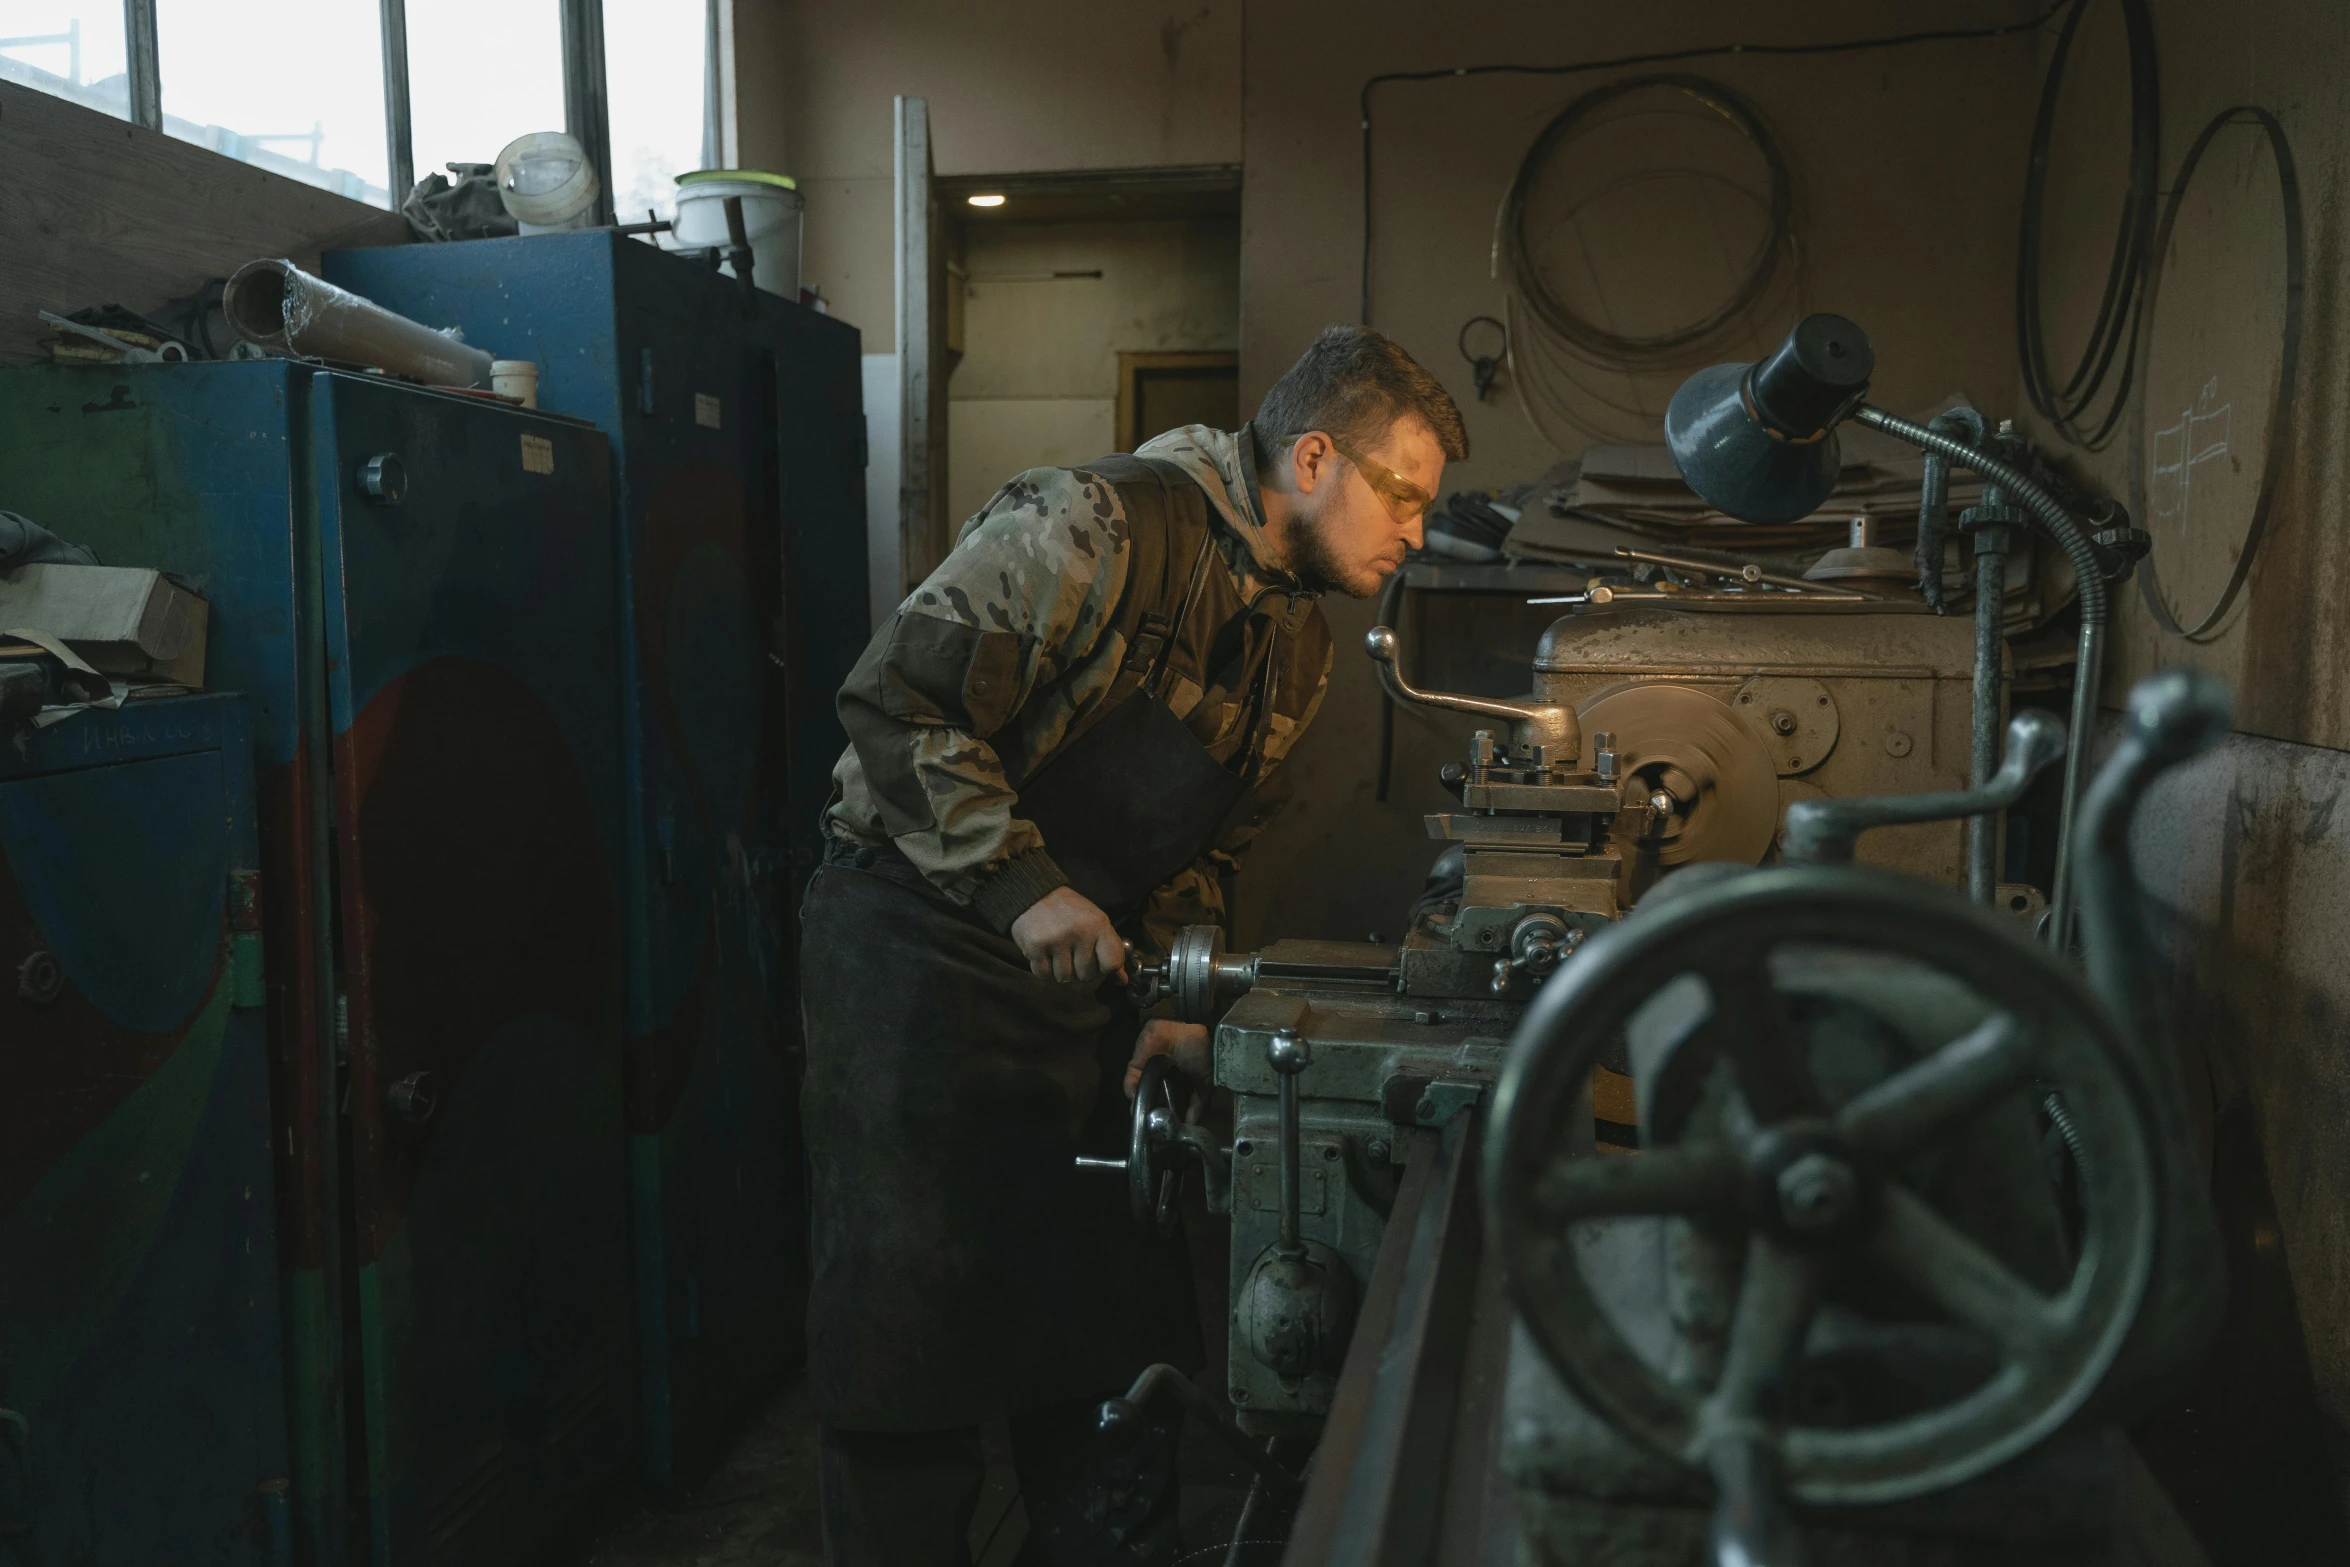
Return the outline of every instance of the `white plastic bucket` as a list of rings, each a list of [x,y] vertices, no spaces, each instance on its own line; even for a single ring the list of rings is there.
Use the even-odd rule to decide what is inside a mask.
[[[535,409],[538,405],[537,397],[538,367],[536,362],[500,359],[491,363],[491,389],[501,395],[520,399],[524,407]]]
[[[571,231],[593,226],[600,189],[598,174],[581,143],[565,132],[536,132],[519,137],[500,152],[493,170],[501,202],[525,235]]]
[[[726,198],[741,197],[746,236],[753,253],[753,280],[757,287],[796,302],[800,286],[803,198],[789,176],[744,170],[702,170],[679,175],[675,229],[667,238],[667,248],[692,252],[713,248],[723,253],[732,244],[725,211]],[[732,267],[722,262],[722,269],[732,275]]]

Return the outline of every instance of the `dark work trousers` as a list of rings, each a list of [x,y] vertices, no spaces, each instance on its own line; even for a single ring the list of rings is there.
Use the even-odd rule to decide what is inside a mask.
[[[1172,1549],[1173,1472],[1115,1504],[1118,1484],[1093,1484],[1090,1410],[1156,1360],[1195,1367],[1201,1352],[1187,1253],[1133,1223],[1121,1177],[1073,1168],[1074,1154],[1124,1156],[1132,1124],[1121,1081],[1140,1023],[1120,992],[1038,979],[1006,937],[938,892],[895,851],[835,844],[812,882],[803,910],[802,969],[808,1064],[802,1103],[813,1185],[810,1386],[826,1428],[824,1508],[837,1563],[952,1564],[981,1480],[973,1431],[988,1419],[1010,1418],[1024,1481],[1034,1474],[1033,1537],[1072,1542],[1043,1563],[1155,1563],[1166,1558],[1130,1543],[1082,1553],[1165,1515]],[[892,1554],[899,1529],[942,1543]]]
[[[1009,1423],[1013,1461],[1027,1523],[1020,1567],[1171,1567],[1181,1554],[1175,1460],[1181,1410],[1171,1405],[1156,1412],[1124,1450],[1107,1450],[1095,1431],[1096,1400],[1076,1400],[1013,1416]],[[828,1567],[969,1567],[971,1535],[986,1472],[977,1428],[909,1434],[842,1431],[828,1425],[822,1431],[819,1459],[820,1502]],[[982,1523],[993,1531],[996,1515]]]

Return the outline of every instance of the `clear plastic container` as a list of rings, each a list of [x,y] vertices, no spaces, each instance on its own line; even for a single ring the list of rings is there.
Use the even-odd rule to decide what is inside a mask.
[[[571,231],[593,226],[601,187],[598,174],[581,143],[565,132],[536,132],[519,137],[500,151],[494,169],[501,201],[524,235]]]

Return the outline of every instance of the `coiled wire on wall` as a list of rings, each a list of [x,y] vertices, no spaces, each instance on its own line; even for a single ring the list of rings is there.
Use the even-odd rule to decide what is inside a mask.
[[[2072,0],[2045,76],[2030,148],[2019,238],[2016,293],[2017,346],[2028,403],[2066,442],[2094,451],[2106,446],[2124,418],[2138,366],[2139,334],[2159,204],[2160,114],[2158,62],[2147,0],[2119,0],[2128,43],[2131,110],[2129,172],[2100,305],[2078,362],[2060,383],[2051,366],[2042,313],[2042,260],[2051,141],[2067,63],[2089,0]]]
[[[1793,195],[1788,169],[1779,145],[1751,104],[1723,84],[1692,75],[1669,73],[1611,82],[1573,101],[1544,128],[1527,152],[1501,207],[1496,244],[1516,289],[1537,322],[1574,347],[1606,360],[1629,361],[1693,347],[1730,325],[1757,300],[1776,273],[1792,227]],[[1621,334],[1583,316],[1556,294],[1535,258],[1526,228],[1528,199],[1539,179],[1574,131],[1607,104],[1637,92],[1660,88],[1679,90],[1709,107],[1753,145],[1769,175],[1769,205],[1763,235],[1745,265],[1744,275],[1726,300],[1708,314],[1661,332],[1638,336]]]
[[[2239,105],[2222,110],[2208,122],[2188,152],[2172,184],[2143,283],[2143,309],[2150,338],[2164,259],[2183,200],[2204,154],[2222,128],[2248,122],[2264,134],[2276,169],[2282,220],[2285,269],[2282,331],[2277,375],[2268,424],[2263,468],[2254,504],[2225,585],[2207,612],[2191,626],[2182,625],[2167,601],[2152,554],[2144,560],[2137,578],[2148,612],[2166,635],[2193,642],[2213,637],[2244,586],[2264,536],[2287,467],[2295,416],[2297,373],[2304,327],[2306,272],[2303,201],[2290,142],[2276,115],[2256,105]],[[2142,489],[2147,468],[2143,415],[2135,423],[2132,468],[2133,491]],[[2143,520],[2146,509],[2142,495],[2133,494],[2133,505]]]
[[[1538,436],[1561,451],[1569,448],[1552,426],[1562,424],[1596,439],[1635,439],[1647,431],[1660,410],[1617,400],[1579,370],[1609,382],[1647,372],[1693,369],[1716,358],[1727,340],[1755,328],[1750,316],[1785,270],[1801,287],[1791,174],[1778,142],[1752,104],[1722,83],[1689,74],[1667,73],[1613,81],[1574,100],[1534,138],[1497,213],[1493,250],[1495,276],[1507,276],[1508,356],[1522,409]],[[1731,287],[1715,306],[1687,321],[1649,333],[1624,333],[1581,314],[1557,292],[1538,255],[1531,210],[1538,190],[1567,157],[1573,140],[1604,109],[1634,95],[1662,90],[1695,102],[1709,118],[1726,126],[1753,150],[1767,176],[1760,233]],[[1606,432],[1577,410],[1595,407],[1621,415],[1631,423],[1626,430]],[[1675,171],[1702,180],[1705,171],[1691,169]]]

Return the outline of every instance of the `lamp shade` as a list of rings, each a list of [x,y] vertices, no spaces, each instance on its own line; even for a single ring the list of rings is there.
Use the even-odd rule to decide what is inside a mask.
[[[1719,364],[1695,373],[1674,393],[1664,425],[1668,450],[1684,481],[1710,506],[1747,522],[1778,523],[1805,517],[1823,504],[1835,487],[1841,466],[1840,446],[1832,427],[1860,404],[1873,368],[1873,350],[1861,328],[1838,315],[1816,314],[1801,320],[1772,356],[1754,364]]]

